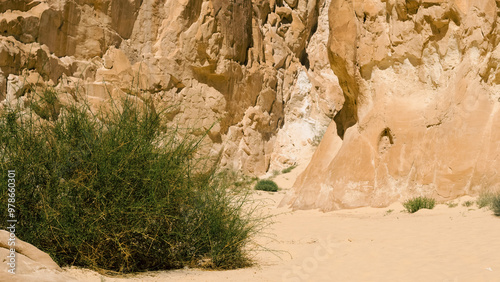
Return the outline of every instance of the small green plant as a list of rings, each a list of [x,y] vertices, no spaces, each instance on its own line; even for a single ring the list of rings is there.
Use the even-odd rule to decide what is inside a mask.
[[[291,172],[293,169],[297,167],[297,165],[293,165],[291,166],[290,166],[282,170],[282,172],[283,174]]]
[[[257,177],[252,177],[244,174],[238,171],[230,170],[226,169],[221,172],[225,175],[226,180],[230,185],[230,189],[237,191],[243,191],[253,186],[253,184],[259,180],[259,178]]]
[[[279,190],[278,186],[274,181],[270,180],[259,180],[255,186],[255,190],[259,190],[264,191],[275,192]]]
[[[466,207],[470,207],[474,205],[474,202],[472,201],[466,201],[462,203],[462,206]]]
[[[431,198],[427,197],[415,197],[404,202],[403,205],[405,208],[409,213],[413,213],[421,209],[430,209],[434,208],[435,204],[435,200]]]
[[[324,135],[326,131],[324,130],[323,130],[318,133],[318,134],[314,136],[311,144],[312,145],[316,147],[317,145],[318,147],[320,143],[323,138]]]
[[[392,209],[390,209],[386,211],[384,215],[385,216],[389,215],[390,214],[395,210]]]
[[[449,208],[453,208],[458,206],[458,203],[453,202],[451,201],[452,202],[447,202],[446,204]]]
[[[492,203],[493,199],[495,196],[495,194],[489,191],[485,191],[485,192],[480,193],[478,198],[477,200],[477,204],[479,208],[488,207]]]
[[[500,216],[500,194],[498,194],[493,197],[490,205],[491,209],[494,213],[496,216]]]
[[[277,176],[281,173],[280,172],[279,170],[273,170],[273,177]]]

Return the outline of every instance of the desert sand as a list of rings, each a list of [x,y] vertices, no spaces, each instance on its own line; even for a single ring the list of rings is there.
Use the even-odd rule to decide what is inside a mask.
[[[277,207],[280,201],[293,184],[294,180],[303,167],[298,167],[290,173],[278,176],[274,179],[283,189],[276,193],[255,191],[254,196],[258,199],[265,199],[262,209],[265,213],[274,215],[273,224],[255,238],[256,242],[270,251],[253,252],[255,265],[249,268],[224,271],[211,271],[196,269],[186,269],[143,273],[120,276],[103,276],[93,271],[75,268],[62,268],[66,275],[74,277],[81,281],[248,281],[500,281],[500,218],[494,216],[490,210],[480,209],[475,205],[468,207],[461,205],[467,201],[474,201],[474,197],[463,197],[454,201],[458,206],[450,208],[445,204],[439,204],[432,210],[421,210],[413,214],[406,213],[401,203],[397,203],[385,208],[362,208],[324,213],[316,210],[294,211],[286,207],[282,208]]]

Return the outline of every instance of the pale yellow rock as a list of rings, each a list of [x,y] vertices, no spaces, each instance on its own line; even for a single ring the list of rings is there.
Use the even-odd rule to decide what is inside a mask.
[[[295,185],[295,193],[286,199],[295,208],[319,208],[327,210],[368,205],[383,206],[412,195],[428,195],[444,200],[475,192],[483,187],[499,185],[497,170],[500,78],[498,38],[498,8],[494,0],[299,0],[276,1],[272,0],[77,0],[0,1],[0,100],[27,101],[26,89],[52,86],[59,90],[62,105],[70,104],[72,99],[91,102],[92,111],[109,106],[110,98],[129,98],[152,104],[157,110],[173,108],[164,117],[171,124],[198,127],[197,135],[208,130],[206,154],[221,154],[222,166],[261,176],[309,159],[321,136],[325,136],[305,173]]]
[[[498,41],[488,39],[499,33],[496,26],[498,9],[493,0],[479,1],[393,1],[384,12],[373,8],[376,1],[332,1],[330,8],[330,24],[329,55],[332,68],[340,82],[346,101],[330,127],[336,126],[338,135],[343,138],[339,149],[339,141],[325,138],[305,171],[294,185],[294,191],[282,202],[298,209],[320,208],[324,211],[365,206],[387,206],[393,202],[421,195],[430,196],[442,201],[500,186],[498,159],[500,153],[499,138],[500,101],[496,53]]]
[[[41,251],[34,246],[14,236],[9,232],[4,230],[0,230],[0,255],[1,259],[0,274],[0,281],[18,281],[22,282],[35,281],[41,281],[46,282],[53,281],[57,282],[70,281],[77,281],[74,278],[62,272],[61,268],[56,264],[48,254]],[[14,268],[15,275],[8,271]]]
[[[302,159],[309,159],[314,148],[311,144],[315,136],[320,135],[340,109],[344,99],[335,76],[328,66],[327,51],[328,25],[327,21],[329,1],[300,1],[238,0],[234,1],[190,0],[141,0],[46,0],[38,4],[22,1],[10,5],[2,2],[0,12],[0,63],[5,91],[23,101],[23,95],[14,90],[25,69],[35,70],[42,78],[44,83],[64,92],[59,95],[62,105],[71,104],[71,98],[81,101],[90,101],[93,112],[106,106],[110,98],[123,98],[131,95],[142,101],[149,99],[157,110],[175,107],[165,115],[168,122],[209,130],[209,150],[216,155],[223,151],[222,163],[229,168],[241,170],[246,173],[261,175],[271,170],[289,166],[296,159],[292,155],[300,155]],[[298,73],[307,73],[310,86],[307,91],[300,91],[303,75],[299,78]],[[302,133],[301,126],[306,126],[308,134],[295,138]],[[295,144],[301,145],[292,150],[287,150]],[[279,143],[275,142],[280,131]],[[9,83],[8,75],[14,75]],[[0,99],[5,100],[6,92]]]

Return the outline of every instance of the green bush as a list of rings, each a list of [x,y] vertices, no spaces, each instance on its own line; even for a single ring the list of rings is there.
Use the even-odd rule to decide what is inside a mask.
[[[498,194],[493,197],[492,198],[492,202],[491,200],[490,206],[492,210],[496,216],[500,216],[500,194]]]
[[[247,244],[252,236],[262,225],[262,221],[245,208],[246,196],[229,191],[223,177],[216,172],[216,167],[206,160],[196,156],[202,139],[177,128],[166,128],[161,119],[162,114],[155,112],[152,108],[125,100],[106,113],[92,114],[86,105],[62,107],[59,112],[41,110],[48,105],[22,109],[18,106],[0,111],[0,203],[7,203],[7,170],[16,170],[16,188],[17,236],[46,252],[60,265],[71,265],[124,272],[180,268],[188,265],[196,266],[199,261],[212,268],[234,268],[248,265]],[[6,228],[6,208],[0,215],[0,228]],[[41,118],[32,112],[41,112]]]
[[[449,208],[453,208],[458,206],[458,203],[452,202],[447,202],[446,204]]]
[[[406,210],[410,213],[414,213],[420,209],[430,209],[434,208],[435,204],[435,200],[431,198],[425,197],[415,197],[404,202],[403,205]]]
[[[490,191],[485,191],[480,193],[478,198],[477,200],[477,204],[479,208],[487,207],[490,206],[495,196],[495,194]]]
[[[260,190],[264,191],[275,192],[279,190],[278,186],[274,181],[270,180],[261,180],[257,182],[255,186],[255,190]]]
[[[472,201],[466,201],[462,203],[462,206],[466,207],[470,207],[474,205],[474,202]]]

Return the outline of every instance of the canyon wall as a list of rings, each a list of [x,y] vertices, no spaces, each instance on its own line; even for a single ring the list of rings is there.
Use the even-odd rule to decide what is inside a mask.
[[[442,201],[500,186],[500,59],[499,2],[492,0],[469,1],[465,0],[364,0],[333,0],[329,12],[330,31],[328,47],[329,60],[342,88],[345,98],[344,106],[334,119],[307,169],[294,184],[295,191],[282,202],[298,209],[319,208],[326,211],[335,209],[368,206],[382,207],[396,201],[419,195],[430,196]]]
[[[110,98],[136,97],[143,101],[152,101],[157,110],[169,109],[167,117],[173,126],[191,127],[209,131],[206,150],[215,155],[221,153],[223,166],[249,174],[260,175],[287,167],[310,157],[319,138],[343,103],[342,91],[327,59],[328,21],[329,1],[321,0],[63,0],[14,1],[0,0],[0,99],[3,105],[24,101],[34,95],[31,90],[52,87],[58,90],[61,101],[86,100],[96,109],[109,102]]]
[[[14,103],[24,103],[48,87],[58,90],[60,103],[88,101],[96,110],[114,98],[131,97],[150,102],[158,111],[169,109],[165,117],[172,126],[194,127],[208,132],[207,153],[221,156],[221,166],[259,176],[308,160],[314,152],[311,162],[282,203],[297,209],[319,208],[325,210],[366,206],[381,206],[416,195],[426,195],[445,200],[499,186],[500,124],[500,94],[498,4],[493,0],[132,0],[0,0],[0,109]]]

